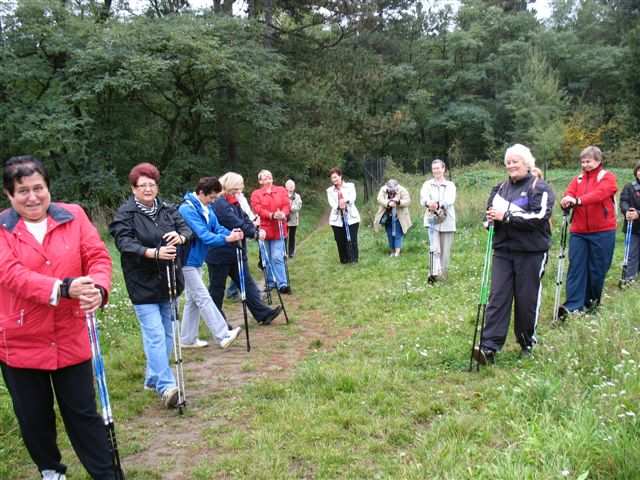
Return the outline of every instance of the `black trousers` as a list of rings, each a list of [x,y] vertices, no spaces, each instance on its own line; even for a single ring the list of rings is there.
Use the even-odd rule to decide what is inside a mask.
[[[11,397],[24,442],[31,457],[39,470],[53,470],[65,474],[67,466],[61,463],[61,455],[56,442],[56,423],[53,402],[54,392],[60,410],[67,434],[75,451],[84,467],[93,479],[111,480],[115,478],[106,429],[101,416],[97,413],[91,361],[53,371],[14,368],[0,363],[3,377]]]
[[[486,311],[486,322],[481,341],[481,346],[498,352],[505,343],[511,315],[512,302],[515,310],[514,329],[517,342],[524,348],[530,347],[536,342],[535,333],[539,311],[542,291],[541,282],[547,258],[547,253],[519,253],[495,251],[493,257],[493,268],[490,295]]]
[[[346,231],[344,227],[332,226],[333,231],[338,250],[340,261],[340,263],[354,263],[358,262],[358,233],[359,223],[349,225],[349,229],[351,240],[351,248],[349,248],[346,235]]]
[[[288,249],[287,253],[289,257],[293,257],[295,253],[296,235],[297,226],[288,226],[288,232],[287,245]]]
[[[222,307],[224,298],[226,279],[228,275],[240,290],[240,280],[238,267],[237,263],[229,264],[208,264],[209,286],[209,292],[214,302],[220,311],[224,314]],[[260,322],[266,318],[273,310],[263,303],[261,299],[260,292],[250,273],[245,259],[244,264],[246,297],[247,301],[247,306],[256,321]]]

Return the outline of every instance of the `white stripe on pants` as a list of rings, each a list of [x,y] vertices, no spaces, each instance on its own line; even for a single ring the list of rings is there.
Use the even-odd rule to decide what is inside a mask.
[[[428,228],[429,240],[429,252],[433,254],[433,270],[432,275],[437,276],[446,275],[448,271],[448,267],[451,254],[451,249],[455,232],[440,232],[432,228]]]
[[[184,344],[193,344],[198,337],[199,321],[201,315],[207,326],[213,335],[220,341],[224,338],[228,331],[227,323],[211,298],[209,292],[205,286],[202,277],[202,268],[186,266],[182,268],[185,281],[185,297],[186,301],[184,306],[181,335],[181,342]]]

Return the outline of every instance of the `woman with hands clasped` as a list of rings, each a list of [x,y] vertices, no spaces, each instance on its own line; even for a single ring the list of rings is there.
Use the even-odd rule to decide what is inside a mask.
[[[176,408],[178,400],[178,388],[169,361],[173,346],[172,316],[166,266],[175,261],[175,281],[178,296],[184,288],[184,278],[182,272],[181,250],[193,234],[174,206],[158,199],[160,173],[153,164],[142,163],[135,166],[128,175],[133,195],[119,208],[109,229],[121,254],[121,264],[126,286],[141,328],[143,345],[147,361],[143,388],[156,391],[167,408]]]

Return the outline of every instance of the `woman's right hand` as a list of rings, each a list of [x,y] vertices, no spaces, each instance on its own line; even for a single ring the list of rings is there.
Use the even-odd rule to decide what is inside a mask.
[[[627,211],[625,216],[627,221],[633,221],[638,219],[639,217],[638,211],[633,208],[629,208]]]
[[[158,260],[159,259],[168,261],[175,260],[176,254],[176,247],[172,245],[173,246],[163,246],[159,248]]]

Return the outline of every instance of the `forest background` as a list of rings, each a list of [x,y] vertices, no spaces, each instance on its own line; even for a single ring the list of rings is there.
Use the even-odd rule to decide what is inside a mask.
[[[609,164],[631,166],[640,156],[640,4],[637,0],[552,0],[549,17],[541,21],[526,0],[464,0],[460,2],[397,0],[213,0],[209,6],[195,9],[185,0],[138,0],[134,9],[124,0],[20,0],[0,2],[0,158],[29,153],[44,159],[54,179],[54,198],[80,202],[87,206],[117,207],[126,191],[126,174],[133,165],[144,160],[157,164],[163,175],[163,195],[178,195],[199,176],[235,169],[253,181],[259,168],[269,167],[279,179],[288,174],[304,184],[325,176],[330,167],[341,164],[348,176],[359,177],[366,159],[390,159],[405,172],[420,172],[434,157],[444,158],[452,169],[481,160],[500,162],[506,145],[516,142],[530,145],[540,165],[577,167],[577,153],[588,143],[602,146]]]

